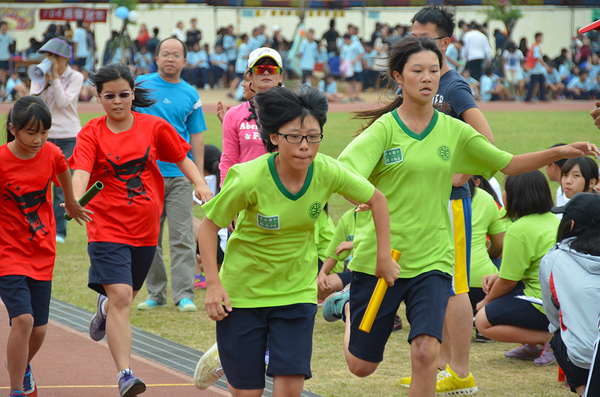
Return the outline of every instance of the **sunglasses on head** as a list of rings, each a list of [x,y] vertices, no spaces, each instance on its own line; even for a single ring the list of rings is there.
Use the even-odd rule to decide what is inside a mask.
[[[122,99],[126,99],[130,97],[132,93],[133,92],[128,91],[124,91],[117,94],[113,93],[99,94],[100,95],[106,100],[110,101],[115,99],[117,95]]]
[[[261,75],[264,74],[266,70],[270,75],[280,74],[281,72],[281,67],[273,65],[258,65],[251,68],[252,75],[253,74]]]

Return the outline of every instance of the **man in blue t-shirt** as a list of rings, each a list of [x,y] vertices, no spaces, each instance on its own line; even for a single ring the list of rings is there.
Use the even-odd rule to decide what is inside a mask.
[[[301,44],[297,55],[301,60],[300,64],[302,71],[302,82],[306,83],[312,76],[317,58],[319,54],[318,49],[318,44],[314,40],[314,29],[309,29],[307,33],[307,37]]]
[[[462,217],[465,227],[461,230],[454,229],[455,247],[455,270],[453,280],[453,293],[448,302],[446,312],[443,341],[441,346],[438,367],[446,372],[448,376],[437,376],[436,393],[471,394],[477,390],[473,377],[469,372],[468,364],[472,331],[472,321],[473,315],[468,294],[469,288],[468,281],[469,275],[471,220],[470,213],[471,209],[470,192],[467,182],[471,175],[455,174],[453,179],[449,210],[452,219],[456,219],[455,225],[461,224],[456,217]],[[445,103],[451,107],[450,115],[469,124],[493,143],[493,134],[485,118],[475,103],[470,87],[463,77],[450,67],[442,56],[441,74],[438,91],[433,101],[434,105]],[[429,6],[420,10],[412,19],[413,27],[411,33],[419,37],[429,37],[436,42],[442,54],[445,54],[455,27],[454,16],[448,9],[434,6]],[[402,386],[410,385],[410,378],[403,378],[400,382]]]
[[[169,240],[171,264],[171,289],[174,302],[182,312],[198,311],[193,302],[194,294],[194,272],[196,261],[195,257],[193,225],[193,186],[174,164],[156,161],[164,178],[165,191],[164,208],[160,220],[160,234],[155,256],[146,280],[149,295],[146,301],[138,305],[139,310],[148,310],[167,305],[167,274],[163,258],[162,241],[165,219],[169,220]],[[143,87],[151,90],[157,101],[151,108],[139,108],[139,112],[155,115],[168,121],[192,147],[188,156],[194,161],[202,176],[204,167],[204,140],[202,132],[207,130],[199,95],[197,90],[181,79],[181,73],[186,63],[186,48],[183,42],[173,36],[160,42],[156,52],[157,73],[139,76],[137,80]]]

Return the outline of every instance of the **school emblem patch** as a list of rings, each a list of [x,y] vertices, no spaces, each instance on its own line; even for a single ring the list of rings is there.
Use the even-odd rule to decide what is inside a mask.
[[[444,145],[438,147],[437,152],[438,155],[442,160],[447,162],[448,161],[451,159],[451,152],[448,146]]]
[[[278,215],[272,216],[264,216],[260,214],[258,214],[257,219],[257,225],[262,228],[269,230],[279,230],[280,226],[279,221],[279,217]]]
[[[394,149],[389,149],[384,151],[384,161],[386,166],[394,163],[398,163],[403,161],[403,156],[402,149],[400,148],[392,148]]]
[[[317,219],[319,216],[322,210],[322,207],[320,202],[314,202],[309,208],[309,216],[313,219]]]

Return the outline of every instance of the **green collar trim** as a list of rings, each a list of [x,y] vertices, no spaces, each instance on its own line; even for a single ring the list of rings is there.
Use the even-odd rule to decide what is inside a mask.
[[[302,197],[306,192],[310,186],[312,180],[313,172],[313,163],[310,164],[306,178],[303,186],[298,193],[292,194],[284,185],[281,181],[277,173],[275,162],[275,158],[279,153],[275,153],[274,155],[268,158],[268,163],[270,172],[273,179],[280,192],[287,198],[291,200],[295,201]]]
[[[419,134],[416,133],[409,129],[400,118],[396,109],[392,111],[392,113],[394,118],[402,130],[410,137],[419,141],[424,140],[434,128],[437,122],[439,115],[438,111],[434,108],[434,114],[425,130]]]

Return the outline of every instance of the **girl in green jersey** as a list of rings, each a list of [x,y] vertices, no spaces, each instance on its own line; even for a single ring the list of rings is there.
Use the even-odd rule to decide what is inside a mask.
[[[409,396],[434,396],[436,392],[436,374],[445,308],[450,292],[450,278],[454,256],[448,206],[452,177],[455,173],[491,175],[497,170],[510,174],[518,174],[536,169],[564,157],[575,157],[598,152],[597,146],[587,143],[577,143],[540,152],[513,156],[494,147],[489,141],[467,124],[437,112],[432,103],[438,89],[443,56],[433,39],[410,37],[404,39],[393,48],[389,60],[389,77],[402,86],[402,95],[383,108],[359,113],[360,117],[368,120],[368,126],[341,154],[339,160],[369,179],[387,198],[391,216],[392,246],[401,252],[399,280],[389,280],[383,263],[374,263],[372,225],[369,212],[359,213],[354,244],[355,253],[349,267],[354,271],[349,294],[332,295],[322,311],[330,319],[346,317],[345,355],[350,371],[362,377],[372,374],[383,359],[383,351],[393,327],[393,320],[401,301],[406,302],[408,320],[411,324],[410,334],[413,381],[410,385]],[[386,293],[370,333],[361,332],[358,328],[378,277],[383,276],[391,286]]]
[[[334,192],[371,206],[377,239],[377,261],[383,269],[389,269],[388,279],[396,279],[400,268],[390,257],[389,214],[385,197],[365,179],[335,160],[318,153],[328,108],[327,98],[314,88],[302,87],[297,93],[288,88],[275,87],[256,95],[261,138],[266,142],[269,153],[248,162],[234,165],[229,171],[220,193],[202,207],[206,214],[199,231],[199,246],[204,265],[207,287],[205,306],[208,316],[217,322],[218,359],[204,361],[222,367],[233,396],[261,397],[265,384],[265,355],[267,339],[269,343],[269,362],[266,373],[273,378],[273,396],[301,396],[305,379],[311,378],[310,365],[314,320],[317,309],[317,250],[314,242],[315,224],[326,202]],[[216,261],[217,230],[228,225],[239,212],[236,228],[228,241],[223,264],[219,273]],[[197,374],[214,372],[217,367],[200,365]]]

